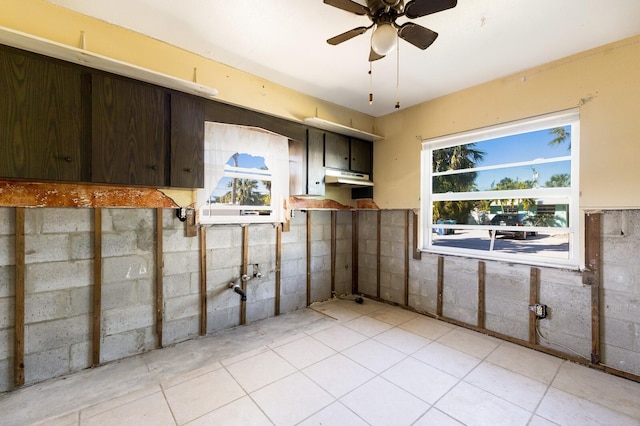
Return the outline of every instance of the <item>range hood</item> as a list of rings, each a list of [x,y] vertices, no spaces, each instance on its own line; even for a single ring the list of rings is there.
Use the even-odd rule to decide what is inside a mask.
[[[368,174],[353,172],[330,169],[325,169],[325,184],[338,186],[348,188],[352,188],[371,187],[375,185],[370,179]]]

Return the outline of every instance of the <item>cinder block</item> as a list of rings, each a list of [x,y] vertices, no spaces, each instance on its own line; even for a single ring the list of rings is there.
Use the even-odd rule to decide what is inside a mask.
[[[125,281],[123,282],[106,283],[102,285],[102,310],[109,310],[115,308],[123,307],[128,305],[135,301],[136,297],[136,281]]]
[[[137,254],[137,249],[136,242],[137,240],[135,231],[124,231],[126,232],[114,233],[103,233],[102,238],[102,258],[128,256]]]
[[[181,274],[187,272],[198,272],[200,269],[200,257],[198,252],[179,252],[174,253],[163,253],[164,264],[163,273],[165,275],[172,275]],[[136,279],[145,277],[148,274],[139,274],[139,276],[132,275],[131,278]],[[132,267],[135,268],[135,263],[132,262],[134,266]],[[129,267],[131,266],[125,265],[125,266]]]
[[[138,255],[137,256],[117,257],[103,259],[103,274],[102,272],[103,283],[121,282],[129,280],[136,280],[149,277],[152,271],[153,262],[151,258]],[[166,258],[172,254],[165,254],[164,259],[164,265],[165,271],[170,274],[173,269],[178,267],[171,258]],[[180,271],[190,270],[185,267]]]
[[[75,344],[71,345],[70,350],[70,371],[78,371],[90,367],[92,364],[92,343],[88,342],[82,342]]]
[[[290,294],[281,296],[281,303],[280,310],[281,314],[298,310],[304,308],[306,305],[306,300],[305,296],[301,294],[294,293]]]
[[[4,207],[0,207],[0,235],[15,235],[15,210],[12,208]]]
[[[102,331],[103,335],[107,336],[148,327],[154,325],[154,307],[150,305],[132,305],[132,306],[103,310],[102,315]],[[166,313],[167,317],[170,314]]]
[[[221,269],[235,266],[238,267],[242,264],[242,250],[238,247],[233,247],[231,248],[225,248],[213,249],[207,253],[207,269]],[[199,260],[197,253],[195,259]]]
[[[12,358],[14,354],[14,346],[15,338],[14,328],[8,329],[0,329],[0,362],[9,358]]]
[[[27,265],[25,273],[26,289],[26,293],[32,293],[62,290],[72,288],[89,286],[93,281],[93,261],[86,261],[41,263]],[[105,277],[106,273],[102,276]]]
[[[627,293],[613,291],[606,289],[602,291],[602,297],[601,304],[605,318],[613,318],[630,322],[637,322],[640,317],[640,296],[636,295],[631,295]]]
[[[275,263],[275,245],[250,245],[248,252],[248,260],[250,264],[260,264],[260,268],[266,271]]]
[[[134,231],[139,232],[148,229],[152,230],[155,229],[155,209],[144,209],[140,208],[132,209],[108,208],[110,209],[103,209],[103,220],[105,216],[109,216],[113,225],[113,230],[117,232],[130,231]]]
[[[35,234],[35,235],[25,235],[25,264],[52,262],[65,261],[71,259],[69,234]]]
[[[15,270],[14,266],[0,266],[0,298],[7,297],[13,297],[15,293],[15,287],[13,284],[15,280]]]
[[[13,389],[15,380],[13,374],[14,367],[13,366],[13,359],[7,360],[0,360],[0,393],[9,391]]]
[[[70,366],[69,349],[65,347],[41,352],[26,354],[24,362],[25,366],[25,383],[33,383],[54,377],[62,375],[71,371]]]
[[[199,315],[200,311],[200,305],[199,303],[200,299],[199,295],[187,295],[185,296],[177,297],[165,300],[164,319],[167,321],[172,321],[182,319]],[[153,322],[147,324],[141,323],[142,326],[152,325]],[[139,327],[132,327],[129,329],[136,328],[141,328]]]
[[[155,345],[150,329],[139,329],[121,333],[104,336],[102,338],[100,359],[101,357],[101,362],[108,362],[124,358],[153,349]]]
[[[199,316],[194,316],[192,317],[184,318],[179,320],[171,321],[165,321],[163,325],[163,341],[165,346],[170,345],[191,339],[197,338],[199,334]]]
[[[184,296],[192,293],[191,288],[191,273],[186,272],[182,274],[163,276],[163,285],[164,295],[165,299],[169,299],[181,296]]]
[[[82,315],[63,319],[32,324],[25,325],[25,353],[29,354],[33,354],[59,348],[67,348],[71,345],[85,341],[90,340],[91,336],[91,319],[89,315]]]
[[[270,299],[265,299],[259,300],[255,302],[247,304],[246,319],[247,323],[253,322],[271,317],[275,315],[275,297]]]
[[[637,339],[637,324],[631,322],[619,320],[614,318],[609,317],[601,321],[601,336],[602,340],[605,344],[632,351],[636,350],[634,343]]]
[[[184,229],[163,229],[163,252],[166,253],[176,252],[197,251],[199,250],[199,237],[186,237]],[[206,247],[210,247],[208,243]]]
[[[89,208],[46,208],[39,209],[42,217],[42,233],[64,233],[93,232],[93,220],[94,210]]]
[[[528,328],[528,322],[511,320],[498,315],[494,315],[486,312],[485,317],[485,327],[489,330],[526,341],[528,341],[528,337],[529,333]]]
[[[283,262],[287,261],[296,260],[300,258],[306,258],[306,242],[298,242],[300,243],[284,244],[282,246],[282,260]]]
[[[629,293],[629,295],[640,295],[640,287],[637,282],[636,277],[640,276],[640,263],[626,264],[606,263],[603,267],[601,275],[602,283],[602,287],[607,290],[617,291],[618,292]]]
[[[70,291],[55,291],[53,292],[27,294],[25,297],[25,323],[29,324],[56,319],[62,319],[70,316],[71,306],[70,295]]]
[[[276,231],[274,227],[270,224],[255,224],[249,226],[249,245],[275,245]]]
[[[227,329],[239,325],[240,321],[240,309],[238,305],[237,307],[208,311],[207,318],[207,334],[211,334],[221,330]]]
[[[71,260],[81,260],[92,259],[94,258],[93,235],[92,233],[75,233],[70,235],[70,240]]]
[[[640,370],[640,352],[627,350],[610,345],[604,344],[602,350],[602,357],[603,363],[617,369],[633,374],[637,375]]]
[[[14,322],[15,300],[13,297],[4,297],[0,299],[0,329],[11,327],[15,324]],[[2,347],[4,343],[1,339],[0,342],[0,347]]]

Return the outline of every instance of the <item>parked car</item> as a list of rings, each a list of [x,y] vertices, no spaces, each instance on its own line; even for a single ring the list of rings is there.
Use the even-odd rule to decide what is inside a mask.
[[[497,214],[490,221],[491,225],[506,226],[534,226],[532,219],[525,213],[503,213]],[[528,231],[498,230],[496,230],[496,236],[501,235],[508,235],[520,239],[525,239],[529,236],[535,236],[537,232]],[[492,229],[489,232],[490,238],[492,235]]]

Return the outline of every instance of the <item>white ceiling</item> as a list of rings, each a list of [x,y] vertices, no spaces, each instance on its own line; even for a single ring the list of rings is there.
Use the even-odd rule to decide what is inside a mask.
[[[455,8],[413,20],[414,22],[438,32],[440,37],[424,52],[404,41],[400,42],[400,80],[398,96],[396,86],[396,53],[373,63],[373,106],[367,101],[370,90],[368,57],[371,31],[336,46],[327,45],[326,39],[358,26],[367,26],[371,23],[366,16],[357,16],[325,4],[319,0],[47,0],[53,3],[144,34],[301,92],[375,116],[380,116],[394,111],[396,100],[405,108],[437,97],[617,40],[640,33],[640,0],[459,0]],[[365,5],[366,0],[354,0]],[[401,17],[398,24],[408,20]]]

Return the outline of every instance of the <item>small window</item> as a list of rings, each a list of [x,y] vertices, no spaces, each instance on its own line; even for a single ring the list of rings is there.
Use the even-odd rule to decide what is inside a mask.
[[[201,223],[236,223],[279,222],[284,220],[286,204],[288,198],[289,176],[288,139],[261,129],[217,123],[207,122],[205,126],[205,188],[198,192],[199,217]]]
[[[577,109],[492,127],[423,141],[421,194],[422,250],[442,253],[456,254],[554,266],[579,267],[579,251],[577,241],[579,217],[578,161],[579,135],[579,119]]]

